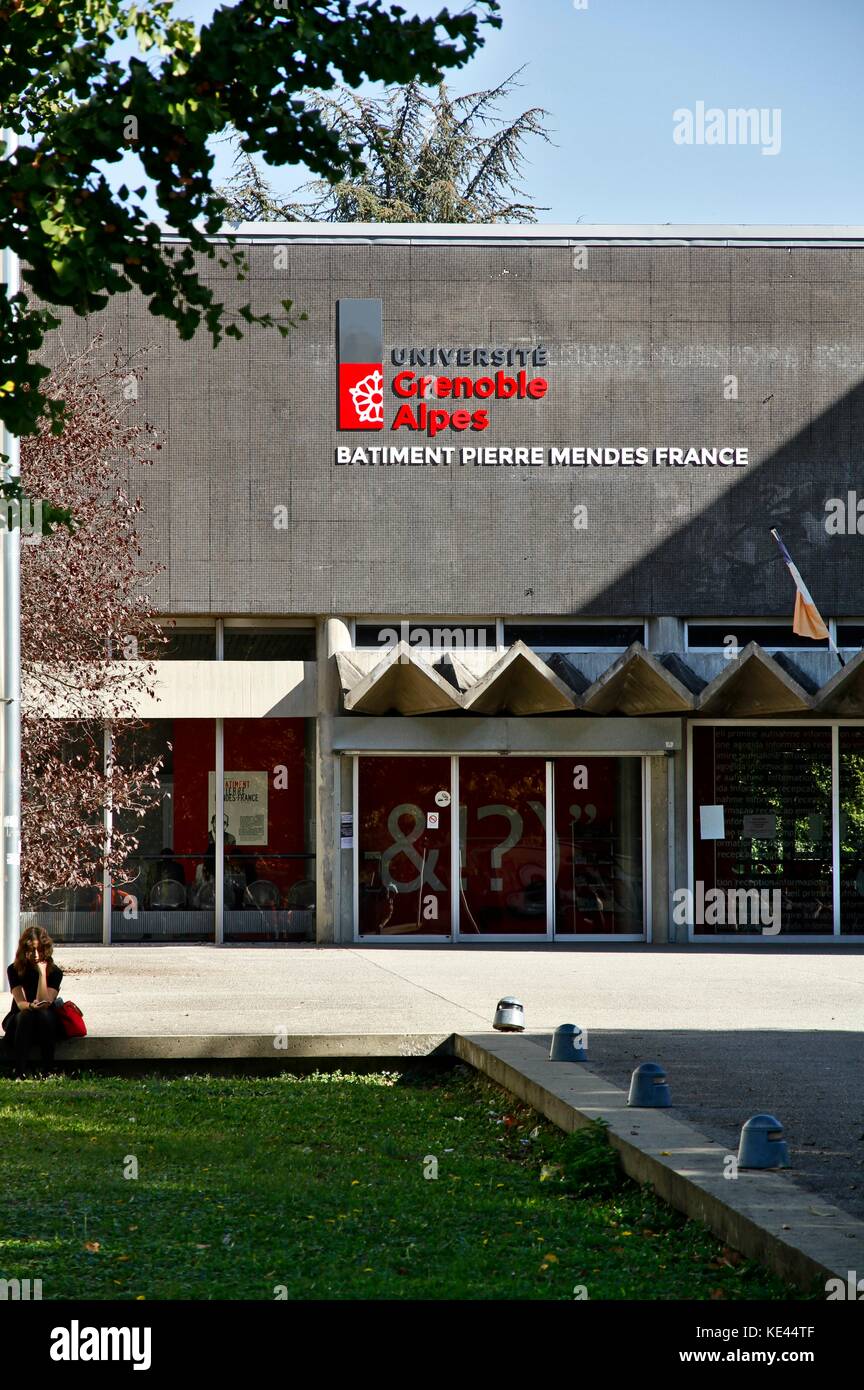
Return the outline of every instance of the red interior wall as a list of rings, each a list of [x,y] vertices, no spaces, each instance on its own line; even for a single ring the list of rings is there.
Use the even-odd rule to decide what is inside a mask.
[[[268,809],[268,846],[257,848],[256,853],[302,853],[304,849],[304,719],[273,718],[258,720],[225,720],[225,770],[267,771],[269,776]],[[179,719],[174,721],[172,739],[174,749],[174,853],[205,854],[208,843],[208,776],[215,768],[215,722],[211,720]],[[276,769],[281,766],[287,769],[287,786],[275,787]]]

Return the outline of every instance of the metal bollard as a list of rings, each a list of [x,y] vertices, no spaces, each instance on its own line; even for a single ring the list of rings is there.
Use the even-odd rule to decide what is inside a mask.
[[[651,1061],[641,1064],[633,1071],[627,1105],[643,1108],[671,1106],[671,1097],[664,1067]]]
[[[508,996],[503,998],[498,1002],[492,1027],[498,1031],[515,1032],[525,1031],[524,1005],[512,996]]]
[[[588,1061],[586,1039],[581,1028],[574,1024],[567,1023],[557,1027],[553,1036],[550,1052],[550,1061],[578,1062]]]
[[[750,1118],[742,1127],[738,1155],[738,1167],[749,1169],[770,1169],[791,1167],[788,1146],[783,1137],[783,1126],[776,1117],[766,1113],[760,1113]]]

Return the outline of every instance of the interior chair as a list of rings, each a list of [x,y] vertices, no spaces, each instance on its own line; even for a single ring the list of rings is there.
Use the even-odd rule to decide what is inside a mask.
[[[184,886],[173,879],[162,879],[155,883],[150,893],[150,909],[155,910],[176,910],[186,906],[186,894]]]

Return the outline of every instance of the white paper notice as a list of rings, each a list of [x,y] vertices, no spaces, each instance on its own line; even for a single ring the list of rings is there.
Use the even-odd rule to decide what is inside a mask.
[[[264,771],[225,771],[224,773],[224,786],[223,797],[225,830],[224,834],[226,847],[236,844],[243,846],[268,846],[268,773]],[[208,776],[209,813],[211,832],[215,839],[215,772],[210,771]]]
[[[744,838],[772,840],[777,837],[776,818],[775,814],[753,814],[743,816],[742,834]]]
[[[703,840],[717,839],[721,840],[725,838],[724,809],[723,805],[700,806],[700,833]]]

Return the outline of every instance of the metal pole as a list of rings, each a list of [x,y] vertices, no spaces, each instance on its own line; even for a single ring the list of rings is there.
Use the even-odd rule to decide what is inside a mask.
[[[20,691],[20,527],[7,527],[2,536],[3,564],[3,668],[4,675],[3,736],[3,808],[4,842],[3,898],[3,972],[12,959],[20,932],[21,756]],[[3,452],[9,457],[4,472],[8,481],[20,476],[19,440],[3,424]],[[8,248],[3,251],[3,275],[7,296],[11,298],[19,289],[18,257]],[[4,141],[5,157],[10,158],[17,148],[17,135],[7,130]]]
[[[218,717],[215,721],[215,818],[214,835],[215,901],[214,905],[215,919],[215,944],[222,944],[224,939],[224,917],[225,887],[224,860],[224,720]]]

